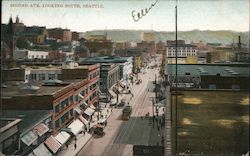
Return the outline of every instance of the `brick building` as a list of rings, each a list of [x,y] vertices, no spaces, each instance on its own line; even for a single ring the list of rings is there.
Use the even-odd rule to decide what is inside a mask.
[[[71,41],[72,39],[72,32],[68,29],[54,28],[52,29],[48,29],[48,34],[50,38],[53,38],[58,39],[64,42]]]

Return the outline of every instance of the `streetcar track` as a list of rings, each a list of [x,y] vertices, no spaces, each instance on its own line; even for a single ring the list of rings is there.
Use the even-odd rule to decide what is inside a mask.
[[[124,125],[124,128],[119,132],[117,137],[115,138],[113,143],[109,148],[105,149],[104,156],[107,153],[108,156],[112,156],[112,155],[116,156],[117,154],[117,152],[121,152],[121,149],[123,144],[116,144],[118,139],[122,139],[128,132],[129,131],[131,131],[135,125],[138,118],[143,113],[146,103],[145,101],[148,94],[148,91],[147,91],[150,86],[150,80],[148,80],[147,85],[144,92],[139,96],[135,97],[136,98],[132,100],[137,103],[141,98],[143,101],[142,105],[137,104],[133,109],[135,109],[135,111],[132,111],[131,116],[133,115],[133,118],[135,115],[135,119],[130,122],[125,123],[128,125]],[[138,91],[141,88],[137,88]],[[141,110],[139,109],[142,108]],[[141,83],[140,85],[142,85]]]

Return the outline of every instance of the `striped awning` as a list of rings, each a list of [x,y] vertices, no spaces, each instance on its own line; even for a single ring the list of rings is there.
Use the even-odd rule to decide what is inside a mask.
[[[69,139],[70,138],[70,134],[66,133],[68,132],[63,131],[61,132],[55,137],[57,141],[61,143],[61,144],[65,144]]]
[[[42,123],[38,125],[34,128],[34,132],[35,131],[37,135],[41,136],[45,134],[45,133],[49,131],[49,128],[43,123]]]
[[[29,131],[27,134],[22,137],[21,138],[22,142],[26,144],[28,146],[30,146],[36,139],[37,141],[38,136],[32,131]]]
[[[56,153],[59,149],[61,146],[61,144],[52,136],[50,136],[50,137],[46,139],[44,143],[45,143],[50,150],[54,153]]]
[[[36,156],[52,156],[52,153],[45,147],[44,143],[41,143],[38,147],[33,150],[33,152],[35,155]]]
[[[88,121],[81,115],[79,115],[79,117],[80,121],[84,123],[86,125],[88,125],[89,121]]]

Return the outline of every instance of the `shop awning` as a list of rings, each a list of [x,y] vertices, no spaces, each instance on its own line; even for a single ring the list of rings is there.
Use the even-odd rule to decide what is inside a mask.
[[[28,133],[21,138],[22,142],[26,144],[28,146],[30,146],[36,139],[37,141],[38,136],[32,131],[29,131]]]
[[[71,123],[68,127],[69,128],[70,128],[72,133],[75,135],[77,135],[82,129],[84,125],[83,124],[79,119],[77,119]]]
[[[29,156],[36,156],[33,152],[32,150],[32,152],[27,155]]]
[[[108,92],[111,96],[113,98],[117,97],[116,96],[116,95],[113,91],[109,89]]]
[[[44,143],[41,143],[38,147],[33,150],[33,152],[35,155],[36,156],[52,156],[51,152],[45,147]]]
[[[56,153],[59,149],[61,146],[61,144],[52,136],[50,136],[50,137],[46,139],[44,143],[45,143],[50,150],[54,153]]]
[[[79,114],[82,114],[83,111],[77,106],[73,109]]]
[[[112,90],[116,95],[119,94],[119,90],[115,87],[113,87]]]
[[[119,85],[124,89],[126,85],[121,82],[119,82]]]
[[[45,133],[49,131],[49,128],[43,123],[42,123],[38,125],[34,128],[34,130],[37,134],[37,135],[41,136],[45,134]]]
[[[89,107],[90,108],[87,108],[84,112],[86,115],[91,116],[95,111],[95,110]]]
[[[63,131],[61,132],[55,137],[57,141],[61,144],[65,144],[69,139],[70,138],[70,134],[69,134],[66,132]]]
[[[90,107],[91,108],[95,110],[97,108],[95,106],[91,104]]]
[[[81,115],[79,115],[79,119],[86,125],[88,125],[89,121],[88,121]]]

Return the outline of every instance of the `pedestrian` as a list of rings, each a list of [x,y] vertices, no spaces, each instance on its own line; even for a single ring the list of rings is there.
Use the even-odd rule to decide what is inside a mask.
[[[77,141],[77,138],[75,136],[74,140]]]
[[[68,143],[66,143],[66,149],[68,149]]]
[[[109,109],[107,109],[107,115],[109,113]]]
[[[76,142],[74,145],[75,150],[77,147]]]
[[[88,124],[90,129],[90,122]]]

